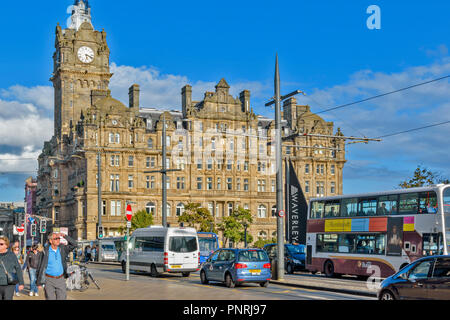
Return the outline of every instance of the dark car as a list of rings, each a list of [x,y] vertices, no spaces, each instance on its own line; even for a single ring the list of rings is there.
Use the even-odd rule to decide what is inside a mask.
[[[450,300],[450,255],[441,255],[422,258],[408,265],[395,274],[389,277],[382,282],[377,296],[381,300],[393,300],[402,299],[417,300],[421,299],[444,300]]]
[[[299,244],[285,244],[285,269],[288,274],[291,274],[297,271],[305,270],[305,245]],[[277,254],[277,244],[266,244],[263,248],[268,254],[270,259],[276,258]]]
[[[258,283],[263,287],[267,287],[271,278],[271,267],[269,259],[265,251],[258,249],[219,249],[212,254],[202,265],[200,272],[201,284],[207,284],[212,281],[224,282],[229,288],[233,288],[236,284],[249,283],[249,282]]]

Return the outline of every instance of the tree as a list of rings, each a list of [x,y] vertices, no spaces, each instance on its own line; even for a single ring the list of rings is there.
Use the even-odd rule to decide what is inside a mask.
[[[230,216],[223,218],[223,222],[219,226],[219,230],[223,231],[223,235],[225,239],[225,245],[230,239],[235,245],[244,241],[245,237],[245,229],[244,225],[250,226],[253,221],[252,215],[250,210],[239,207],[232,212]],[[248,243],[251,243],[248,240],[253,240],[251,236],[247,233],[247,238]]]
[[[212,215],[208,209],[204,208],[203,209],[199,203],[188,203],[185,207],[183,214],[178,218],[178,223],[184,222],[182,223],[187,223],[189,227],[195,228],[201,232],[216,232],[214,219]]]
[[[260,237],[258,237],[258,240],[252,245],[257,248],[262,248],[267,244],[277,243],[277,239],[273,238],[268,240],[264,240]]]
[[[132,215],[130,232],[132,232],[137,229],[142,228],[146,228],[154,224],[153,219],[153,215],[146,212],[148,211],[144,210],[138,210],[133,216]],[[126,226],[123,226],[119,228],[119,232],[123,234],[126,230]],[[127,222],[126,217],[124,219],[126,223]]]
[[[441,174],[431,171],[426,168],[423,168],[419,165],[414,172],[413,177],[409,180],[402,181],[399,185],[402,189],[410,188],[426,186],[432,185],[440,183],[444,183],[448,184],[450,181],[447,179],[443,178]]]

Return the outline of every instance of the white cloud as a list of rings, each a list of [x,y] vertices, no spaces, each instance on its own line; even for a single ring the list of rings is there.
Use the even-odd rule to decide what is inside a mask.
[[[24,103],[31,103],[35,105],[39,108],[42,108],[46,110],[53,110],[54,102],[54,96],[53,87],[49,86],[37,86],[29,88],[21,85],[16,85],[6,89],[0,89],[0,97],[7,99],[13,99],[19,102]]]

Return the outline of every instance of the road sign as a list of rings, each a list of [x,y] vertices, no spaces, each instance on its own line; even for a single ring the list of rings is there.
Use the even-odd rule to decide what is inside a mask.
[[[128,221],[127,224],[127,228],[131,228],[131,221]]]
[[[126,217],[129,222],[131,221],[132,217],[132,211],[131,206],[129,203],[127,206],[126,213]]]
[[[17,231],[20,235],[21,232],[23,234],[25,230],[24,225],[23,223],[22,226],[17,227]]]
[[[284,217],[285,215],[285,211],[284,210],[280,210],[278,214],[280,218],[281,217]]]

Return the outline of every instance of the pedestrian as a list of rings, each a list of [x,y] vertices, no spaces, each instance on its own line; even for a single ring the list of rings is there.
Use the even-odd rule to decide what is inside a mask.
[[[15,284],[8,284],[8,278],[7,274],[13,276],[15,273],[15,276],[18,281],[19,287],[19,291],[24,290],[24,283],[23,274],[19,263],[16,256],[13,252],[9,250],[9,239],[4,236],[0,236],[0,300],[13,300],[14,293],[15,289]]]
[[[23,266],[24,262],[20,251],[20,247],[16,246],[13,247],[13,252],[15,255],[19,263],[21,270],[23,270]],[[20,296],[20,291],[22,290],[24,290],[19,288],[19,284],[18,282],[15,286],[15,294],[16,296]]]
[[[93,246],[91,252],[91,261],[95,261],[96,260],[96,256],[97,252],[96,246]]]
[[[26,258],[26,262],[28,274],[29,274],[30,282],[30,291],[29,295],[39,297],[38,290],[36,283],[36,274],[39,263],[41,253],[38,251],[38,247],[37,245],[33,245],[31,249]]]
[[[40,260],[37,271],[37,282],[38,288],[42,287],[45,283],[45,296],[47,300],[67,300],[66,283],[66,278],[68,278],[67,269],[67,262],[69,253],[78,246],[76,241],[68,236],[61,233],[51,233],[49,236],[49,246],[45,248],[43,253],[40,257]],[[62,236],[66,241],[67,239],[68,245],[60,244],[60,239]]]
[[[91,260],[91,249],[89,245],[85,248],[85,262],[87,262]]]

